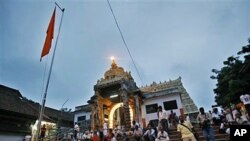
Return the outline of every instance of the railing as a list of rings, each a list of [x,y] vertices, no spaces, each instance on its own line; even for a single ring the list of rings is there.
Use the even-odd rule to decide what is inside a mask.
[[[78,122],[79,126],[80,126],[80,130],[83,130],[84,133],[84,130],[87,130],[91,128],[91,120],[85,120],[83,121]]]
[[[33,141],[64,141],[68,140],[66,141],[71,141],[71,136],[73,136],[74,132],[73,128],[65,128],[61,129],[54,129],[54,131],[50,131],[53,133],[51,133],[47,136],[45,138],[41,138],[37,140],[36,139]]]
[[[68,140],[66,141],[71,141],[72,136],[73,138],[74,133],[74,129],[72,128],[63,128],[63,127],[59,129],[52,129],[50,130],[48,135],[44,138],[36,140],[33,141],[64,141]],[[82,138],[83,134],[85,131],[90,129],[91,125],[91,120],[83,120],[85,121],[78,122],[80,129],[80,131],[79,131],[77,136],[80,138]]]

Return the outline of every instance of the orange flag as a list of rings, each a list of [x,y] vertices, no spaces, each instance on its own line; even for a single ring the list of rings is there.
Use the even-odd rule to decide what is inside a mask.
[[[44,45],[41,55],[40,62],[42,58],[42,57],[48,54],[50,50],[53,37],[54,33],[54,29],[55,19],[56,8],[55,8],[52,16],[47,30],[47,34]]]

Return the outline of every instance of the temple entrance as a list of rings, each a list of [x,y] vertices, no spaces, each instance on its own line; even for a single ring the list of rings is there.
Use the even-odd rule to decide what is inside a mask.
[[[124,114],[123,116],[124,111],[122,107],[117,108],[114,112],[113,121],[113,123],[114,127],[118,126],[123,127],[121,126],[125,125]]]
[[[124,126],[124,131],[129,131],[131,127],[132,121],[136,120],[139,121],[140,110],[139,109],[140,105],[141,93],[139,89],[133,79],[130,72],[125,71],[122,67],[117,66],[114,60],[112,60],[111,68],[105,72],[104,77],[97,81],[97,83],[94,87],[95,93],[88,102],[91,106],[91,129],[96,131],[99,127],[108,128],[114,128],[116,124],[123,128]]]
[[[123,103],[118,103],[114,105],[110,112],[109,119],[109,128],[114,128],[116,124],[117,125],[121,127],[125,126],[126,123],[125,122],[124,112],[123,107]],[[130,120],[131,121],[133,121],[133,111],[131,107],[132,106],[129,106]]]

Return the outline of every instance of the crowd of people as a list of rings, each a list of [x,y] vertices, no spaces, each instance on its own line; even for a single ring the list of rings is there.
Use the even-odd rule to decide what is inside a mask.
[[[158,115],[159,124],[155,126],[154,122],[150,121],[147,126],[147,128],[143,129],[139,123],[135,121],[132,122],[132,126],[130,131],[125,132],[124,128],[117,125],[115,125],[114,129],[108,129],[107,127],[107,123],[104,123],[103,127],[100,127],[97,131],[87,130],[83,133],[79,133],[79,127],[77,123],[75,123],[75,126],[74,139],[78,140],[77,139],[89,141],[91,140],[96,141],[109,141],[126,140],[124,141],[129,140],[129,136],[133,138],[137,141],[142,141],[140,140],[149,141],[168,141],[169,139],[169,127],[177,127],[177,125],[179,121],[179,119],[175,112],[174,113],[171,109],[170,113],[168,113],[159,106],[158,108],[157,117]]]
[[[170,136],[169,128],[172,127],[181,133],[181,137],[183,141],[198,141],[199,139],[196,133],[190,120],[188,115],[183,115],[179,116],[171,110],[170,113],[167,112],[159,105],[157,114],[158,118],[158,122],[155,126],[154,122],[150,121],[145,129],[142,128],[139,123],[133,121],[133,125],[130,131],[125,132],[123,128],[117,125],[112,129],[107,129],[107,122],[102,129],[101,127],[96,131],[87,130],[82,135],[78,134],[79,130],[79,127],[76,123],[75,128],[75,132],[74,139],[82,139],[88,141],[116,141],[121,139],[126,141],[129,140],[128,136],[133,137],[137,141],[142,141],[140,140],[149,141],[169,141],[169,134]],[[199,107],[199,113],[197,117],[197,122],[201,129],[206,141],[215,141],[215,134],[214,127],[219,125],[219,132],[222,134],[230,134],[230,125],[250,125],[250,95],[242,95],[240,98],[243,104],[244,105],[233,105],[229,107],[224,107],[219,111],[217,107],[211,107],[213,108],[206,113],[203,107]]]
[[[242,103],[240,103],[236,105],[232,104],[228,107],[223,107],[220,112],[217,107],[214,107],[206,113],[203,107],[199,108],[199,113],[197,117],[197,120],[201,128],[202,129],[203,135],[207,141],[212,140],[210,141],[215,141],[214,129],[212,128],[215,126],[219,126],[219,133],[224,134],[230,134],[230,125],[250,125],[250,95],[248,94],[243,94],[239,97]]]

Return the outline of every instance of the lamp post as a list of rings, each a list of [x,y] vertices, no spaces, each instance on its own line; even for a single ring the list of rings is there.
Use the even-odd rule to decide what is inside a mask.
[[[60,111],[61,111],[60,113],[59,124],[58,126],[60,127],[62,122],[62,112],[64,110],[63,106],[68,102],[69,98],[62,104]]]
[[[63,107],[69,99],[69,98],[62,104],[61,109],[63,108]]]

